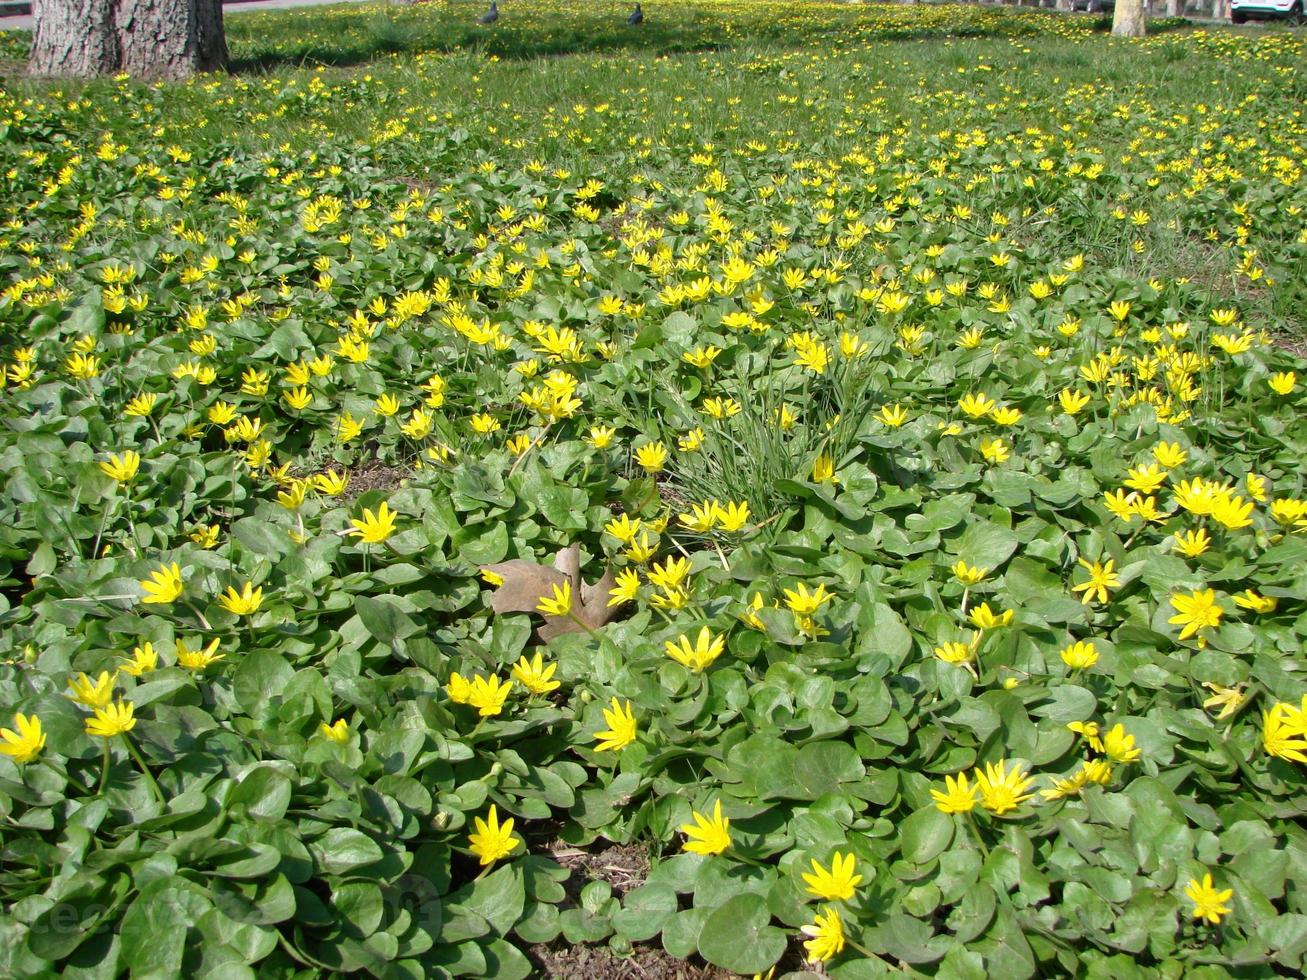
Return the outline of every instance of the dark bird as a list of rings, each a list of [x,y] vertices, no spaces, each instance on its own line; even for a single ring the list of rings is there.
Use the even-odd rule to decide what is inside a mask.
[[[487,25],[496,22],[499,18],[499,13],[496,0],[492,0],[489,9],[477,19],[478,24]]]
[[[628,17],[626,22],[628,26],[633,26],[643,24],[644,17],[640,3],[636,3],[634,9]]]

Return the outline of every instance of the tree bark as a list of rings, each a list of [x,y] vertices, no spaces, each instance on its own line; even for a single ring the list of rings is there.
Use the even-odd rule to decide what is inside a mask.
[[[34,32],[28,70],[38,76],[90,77],[116,70],[120,62],[120,54],[114,26],[115,14],[113,0],[38,0],[34,5]]]
[[[1113,35],[1123,37],[1143,37],[1146,32],[1146,21],[1144,5],[1144,0],[1117,0],[1115,6],[1112,30]]]
[[[1183,16],[1185,5],[1183,0],[1166,0],[1166,16],[1171,17],[1178,17]]]
[[[137,77],[180,79],[198,71],[222,70],[228,59],[223,28],[221,0],[35,0],[35,32],[28,68],[33,74],[83,78],[122,70]]]
[[[1213,0],[1212,7],[1212,17],[1215,19],[1226,20],[1229,16],[1229,5],[1228,0]]]
[[[1059,11],[1068,12],[1072,10],[1072,4],[1071,0],[1056,0],[1056,9]]]

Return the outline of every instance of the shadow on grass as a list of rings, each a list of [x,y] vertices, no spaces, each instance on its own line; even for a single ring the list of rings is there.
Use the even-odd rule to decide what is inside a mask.
[[[662,56],[728,51],[740,44],[781,49],[807,47],[854,35],[862,39],[888,41],[991,37],[1031,31],[1037,25],[1014,18],[980,18],[932,24],[894,23],[867,17],[861,10],[823,12],[823,18],[727,16],[708,9],[684,8],[666,11],[660,20],[632,28],[625,25],[626,6],[619,4],[552,14],[540,8],[526,8],[488,28],[473,23],[480,6],[470,2],[454,14],[421,6],[393,13],[332,8],[250,15],[227,19],[227,36],[232,55],[230,70],[235,73],[264,73],[287,67],[353,67],[392,57],[469,52],[510,60],[636,52]]]

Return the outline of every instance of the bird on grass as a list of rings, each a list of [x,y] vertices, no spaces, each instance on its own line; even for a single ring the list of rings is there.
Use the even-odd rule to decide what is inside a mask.
[[[499,19],[499,13],[496,0],[492,0],[489,9],[477,18],[477,23],[484,25],[492,24]]]
[[[626,22],[628,26],[635,26],[643,23],[644,17],[640,3],[636,3],[634,9],[628,17]]]

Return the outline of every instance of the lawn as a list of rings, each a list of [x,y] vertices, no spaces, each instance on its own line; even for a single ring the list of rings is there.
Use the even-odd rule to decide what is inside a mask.
[[[1307,949],[1307,676],[1307,490],[1304,485],[1307,300],[1307,34],[1163,23],[1143,42],[1113,40],[1096,17],[973,6],[728,2],[648,3],[643,27],[625,27],[628,4],[506,0],[498,25],[477,27],[478,2],[234,14],[226,22],[236,73],[178,84],[5,82],[0,112],[0,480],[0,974],[15,976],[438,977],[815,975],[1198,977],[1299,975]],[[0,58],[17,63],[28,38],[0,34]]]

